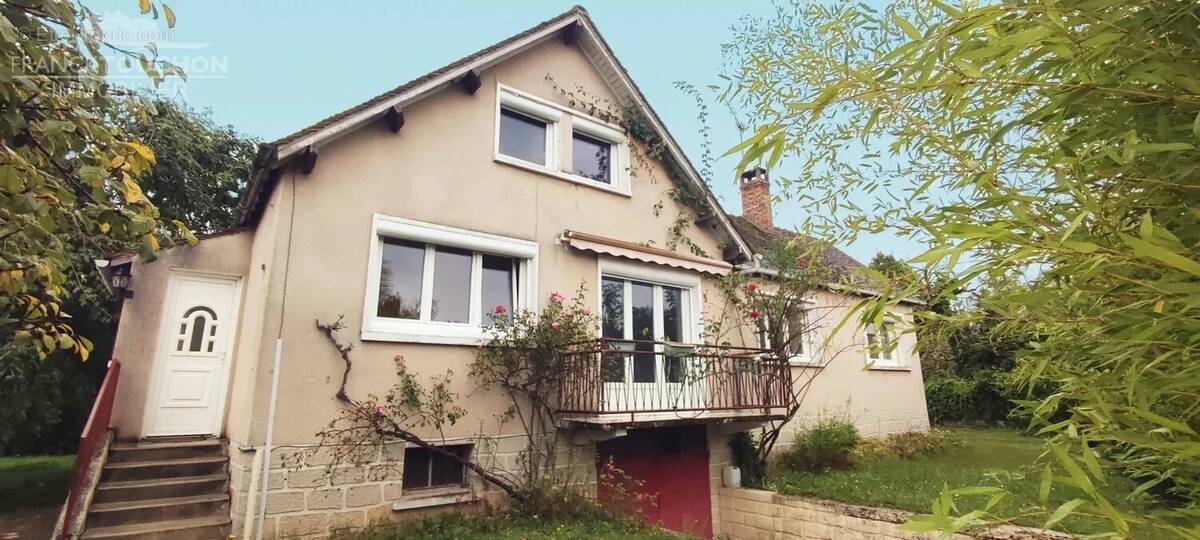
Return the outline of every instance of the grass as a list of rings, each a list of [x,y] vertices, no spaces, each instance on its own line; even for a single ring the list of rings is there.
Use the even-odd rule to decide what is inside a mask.
[[[810,496],[866,506],[887,507],[929,514],[932,502],[944,487],[1003,486],[1015,495],[1001,504],[995,512],[1002,515],[1014,515],[1024,508],[1037,503],[1041,470],[1032,468],[1042,451],[1041,441],[1009,430],[963,428],[954,430],[964,444],[938,453],[911,458],[882,457],[865,460],[852,470],[815,473],[792,471],[774,471],[769,480],[770,488],[784,494]],[[1101,491],[1118,509],[1125,510],[1134,505],[1123,497],[1134,489],[1135,484],[1126,478],[1110,476]],[[1103,531],[1106,523],[1098,519],[1071,516],[1054,528],[1080,534]],[[1052,507],[1082,495],[1080,491],[1055,485],[1050,498]],[[959,509],[981,508],[987,497],[960,497]],[[1023,524],[1037,526],[1044,523],[1045,515],[1027,520]]]
[[[509,515],[478,515],[472,516],[449,515],[429,518],[415,524],[392,530],[380,528],[370,530],[345,537],[345,540],[440,540],[444,539],[467,540],[497,539],[502,540],[560,540],[584,538],[606,540],[628,539],[635,540],[677,540],[688,537],[630,522],[593,519],[581,520],[550,521]]]
[[[20,510],[62,504],[68,491],[75,455],[55,455],[53,456],[0,457],[0,514],[7,514]]]

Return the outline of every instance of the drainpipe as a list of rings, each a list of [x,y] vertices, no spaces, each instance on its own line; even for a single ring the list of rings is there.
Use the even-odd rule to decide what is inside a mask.
[[[263,532],[267,502],[266,498],[270,473],[270,458],[273,442],[273,436],[277,405],[277,397],[279,382],[283,341],[282,336],[286,312],[287,289],[290,273],[290,258],[294,228],[294,223],[296,203],[296,175],[294,167],[291,172],[291,199],[287,241],[285,254],[280,313],[280,317],[275,348],[265,441],[265,446],[261,463],[262,471],[259,489],[260,497],[255,538],[261,540]]]
[[[259,505],[255,538],[261,540],[263,532],[267,502],[267,488],[269,483],[270,469],[270,458],[273,441],[274,422],[276,414],[277,396],[283,342],[282,338],[277,338],[276,342],[273,366],[272,381],[269,402],[265,444],[261,464],[261,470],[259,490]]]

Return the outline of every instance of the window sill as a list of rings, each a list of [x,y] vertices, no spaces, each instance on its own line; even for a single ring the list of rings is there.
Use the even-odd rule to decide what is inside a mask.
[[[813,368],[822,367],[819,362],[803,356],[790,357],[788,361],[790,367],[804,367]]]
[[[486,342],[486,330],[482,327],[433,322],[413,321],[377,321],[368,321],[361,333],[362,341],[379,341],[390,342],[477,346]]]
[[[886,371],[897,372],[912,372],[912,367],[902,366],[874,365],[871,365],[867,368],[869,372],[870,371],[881,371],[888,372]]]
[[[631,198],[630,190],[617,187],[613,185],[595,181],[576,175],[551,169],[541,165],[498,153],[494,157],[494,161],[511,166],[558,179],[563,180],[599,190]]]
[[[424,490],[418,490],[410,495],[402,495],[400,499],[394,502],[392,506],[392,511],[399,511],[474,502],[478,499],[466,488],[456,486],[451,488],[435,488]]]

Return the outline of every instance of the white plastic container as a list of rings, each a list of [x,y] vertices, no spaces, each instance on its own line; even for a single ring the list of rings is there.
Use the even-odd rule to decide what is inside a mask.
[[[741,477],[740,468],[736,466],[727,466],[723,468],[723,483],[726,488],[741,488]]]

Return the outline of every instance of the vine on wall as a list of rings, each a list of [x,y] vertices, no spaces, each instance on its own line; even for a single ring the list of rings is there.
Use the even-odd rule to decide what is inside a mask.
[[[693,222],[706,220],[714,215],[714,209],[708,203],[706,188],[690,181],[681,164],[670,155],[667,143],[652,126],[651,122],[635,107],[618,104],[611,100],[594,95],[579,85],[572,89],[563,88],[550,73],[544,78],[570,107],[607,122],[621,126],[635,143],[630,145],[631,155],[639,167],[631,167],[630,175],[635,178],[639,169],[647,172],[651,183],[657,183],[652,165],[655,161],[661,164],[672,181],[672,188],[667,191],[669,198],[677,203],[678,213],[667,228],[666,248],[676,250],[682,243],[694,255],[706,257],[710,256],[705,250],[690,239],[687,234]],[[701,181],[707,185],[707,177],[711,172],[711,148],[707,138],[706,111],[702,108],[700,113],[705,137],[705,159]],[[658,216],[665,205],[660,200],[654,207],[654,216]]]

